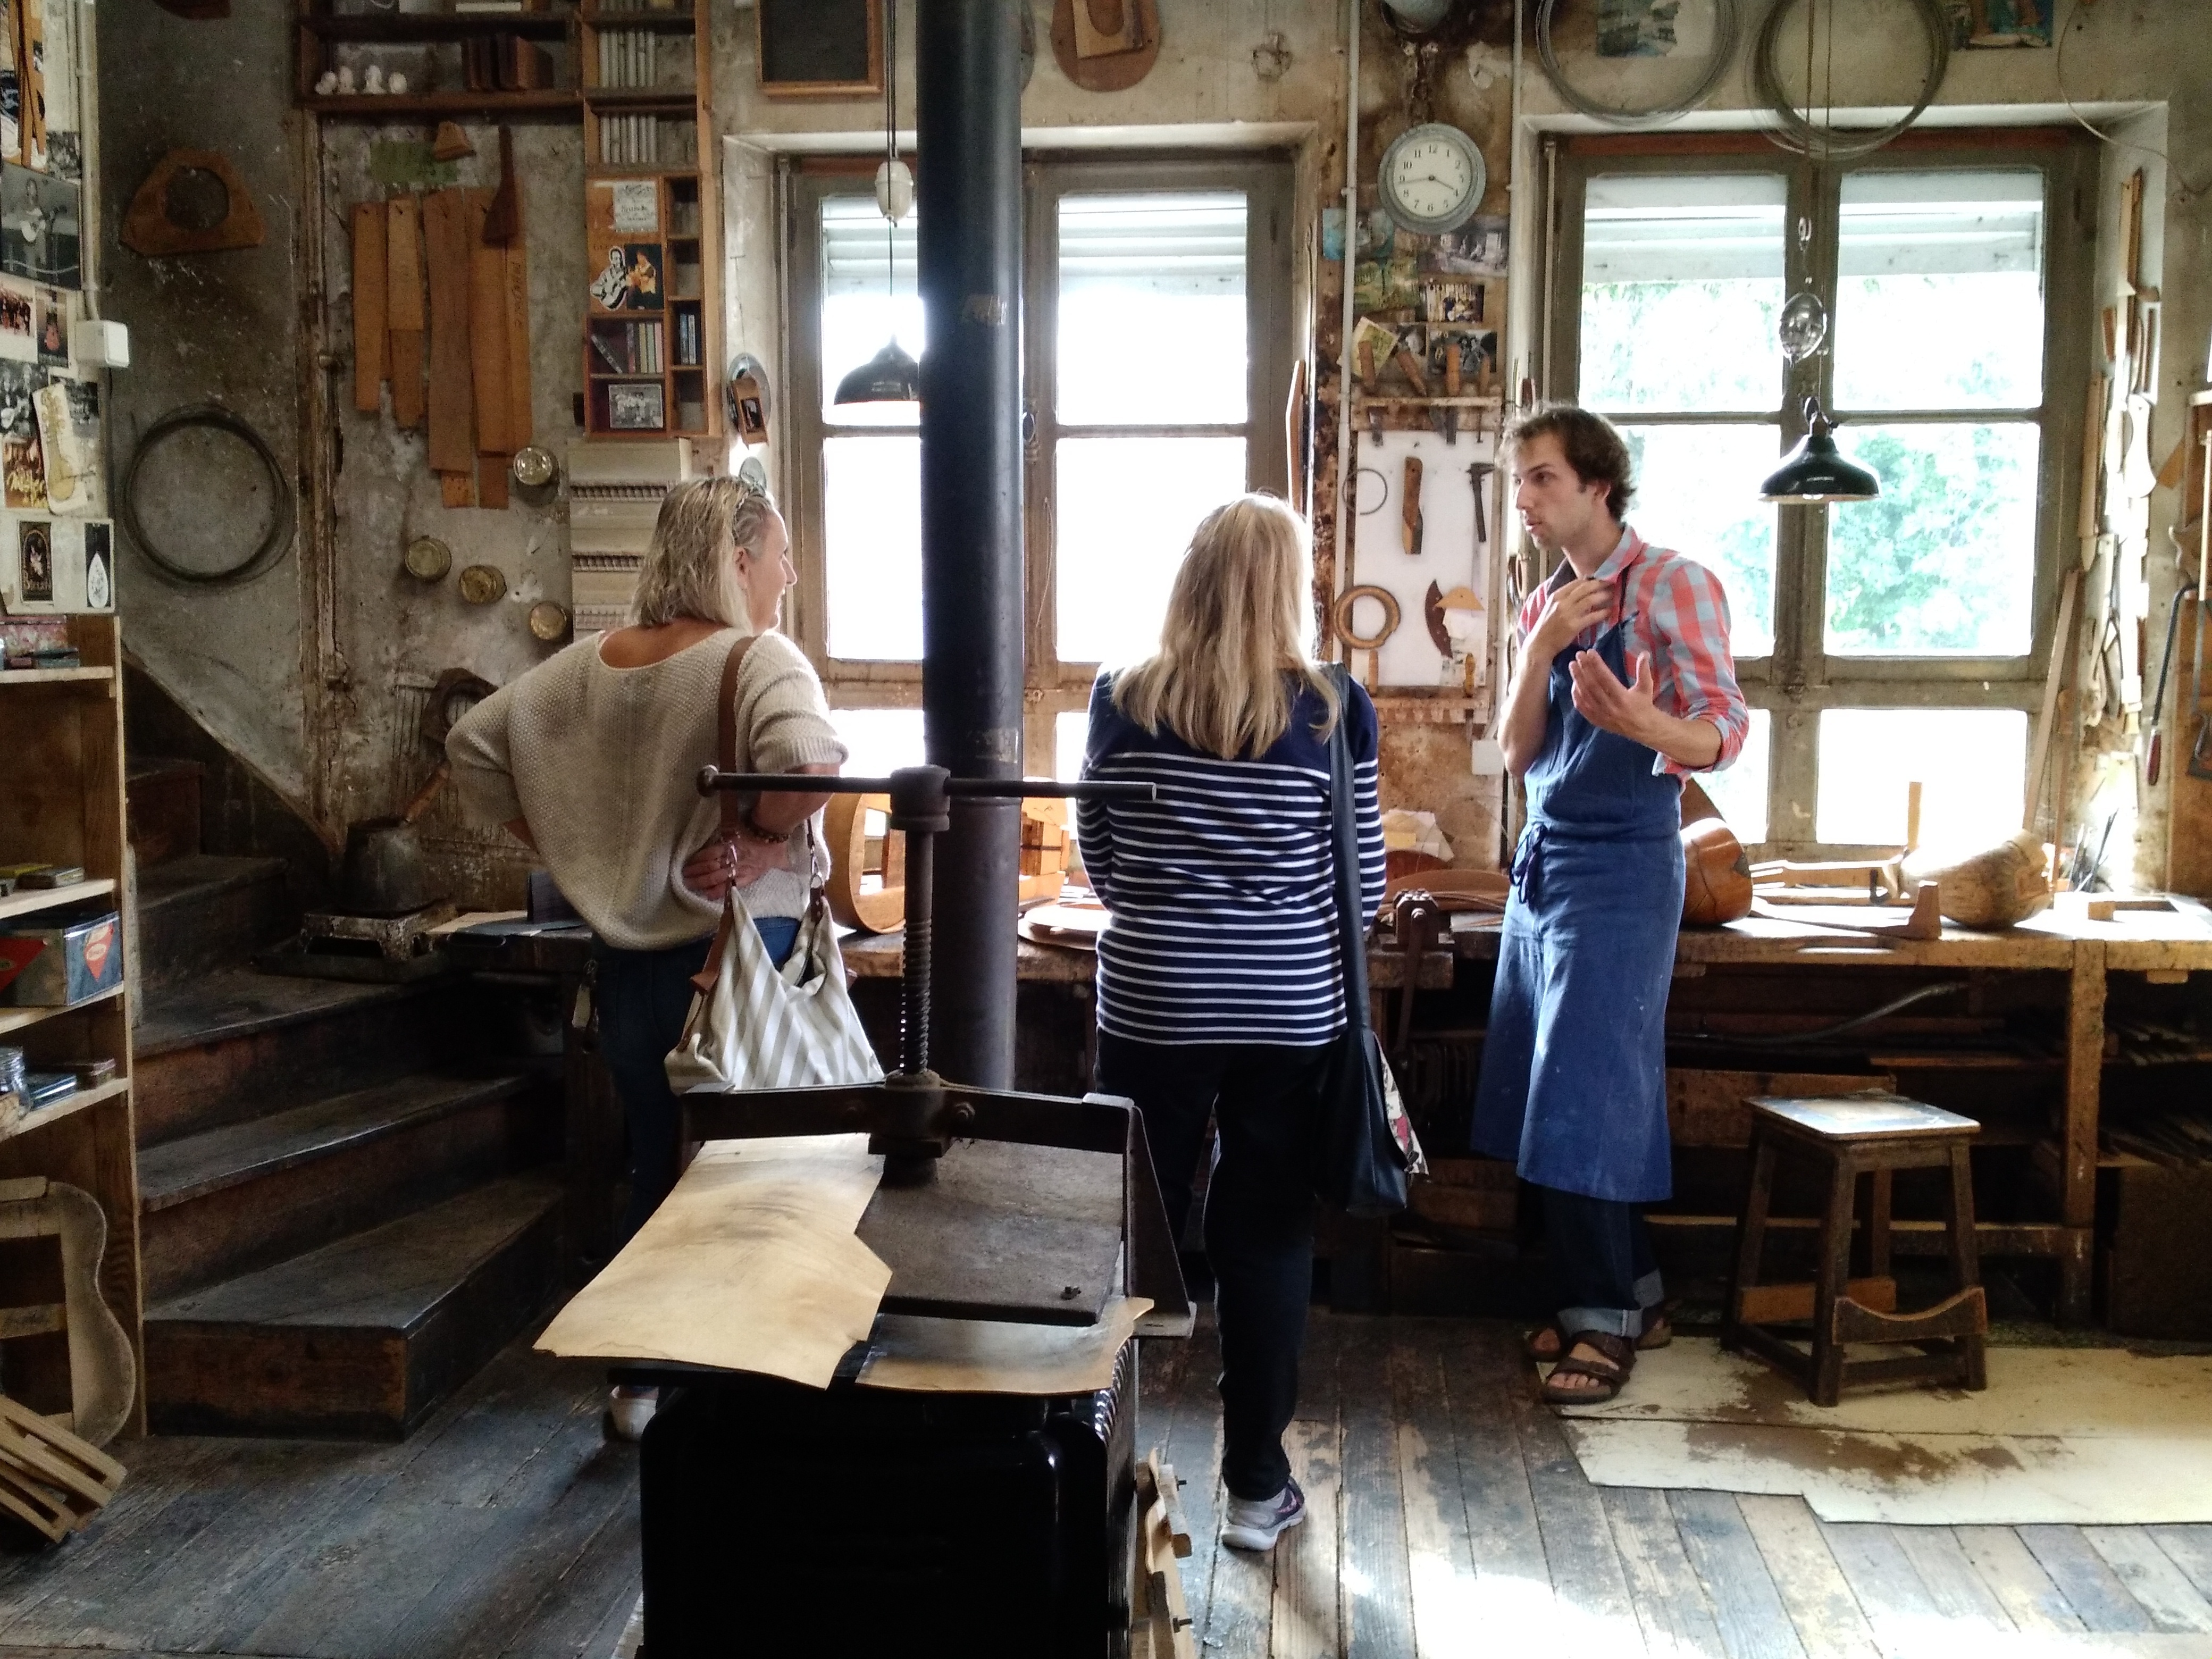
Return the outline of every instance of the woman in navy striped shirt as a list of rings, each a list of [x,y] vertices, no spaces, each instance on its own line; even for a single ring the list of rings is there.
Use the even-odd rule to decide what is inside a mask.
[[[1233,1547],[1266,1549],[1304,1512],[1280,1439],[1292,1415],[1311,1273],[1314,1188],[1307,1154],[1323,1066],[1346,1018],[1332,888],[1328,735],[1343,720],[1353,754],[1365,914],[1371,919],[1383,896],[1384,854],[1376,794],[1377,720],[1366,693],[1347,680],[1348,698],[1310,656],[1310,571],[1303,521],[1277,498],[1249,495],[1215,510],[1200,525],[1177,574],[1154,657],[1098,681],[1092,694],[1084,777],[1155,784],[1154,803],[1080,802],[1077,826],[1084,865],[1111,915],[1098,946],[1097,1088],[1138,1104],[1172,1225],[1180,1238],[1209,1116],[1217,1123],[1218,1149],[1203,1218],[1206,1254],[1216,1280],[1224,1424],[1224,1478],[1232,1499],[1221,1539]]]

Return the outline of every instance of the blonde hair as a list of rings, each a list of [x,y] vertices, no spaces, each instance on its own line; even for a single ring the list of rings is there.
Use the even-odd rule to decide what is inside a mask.
[[[1287,731],[1296,697],[1288,677],[1297,674],[1321,696],[1326,712],[1316,734],[1326,738],[1341,713],[1335,685],[1310,657],[1310,621],[1306,607],[1309,561],[1304,523],[1282,500],[1253,493],[1213,509],[1198,526],[1173,584],[1157,653],[1116,677],[1113,695],[1117,708],[1131,720],[1157,736],[1162,723],[1190,745],[1227,759],[1259,757]]]
[[[635,622],[642,626],[659,626],[684,617],[705,620],[751,632],[747,605],[735,571],[733,548],[758,549],[775,506],[771,495],[734,477],[710,477],[684,481],[671,488],[663,501],[640,572],[635,602]]]

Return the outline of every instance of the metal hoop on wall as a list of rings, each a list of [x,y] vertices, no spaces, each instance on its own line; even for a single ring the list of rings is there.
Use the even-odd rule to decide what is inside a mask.
[[[1547,79],[1563,100],[1582,113],[1615,127],[1638,129],[1665,124],[1702,103],[1715,89],[1735,58],[1741,32],[1741,22],[1735,0],[1715,0],[1715,52],[1706,73],[1688,93],[1665,104],[1640,110],[1607,106],[1588,97],[1568,82],[1558,60],[1552,40],[1552,22],[1560,0],[1542,0],[1536,15],[1535,33],[1540,63]]]
[[[118,495],[118,514],[131,540],[151,565],[177,581],[197,586],[216,586],[246,580],[268,568],[290,541],[295,523],[292,489],[273,450],[254,427],[235,413],[216,404],[182,407],[156,418],[144,432],[125,471]],[[258,545],[243,558],[216,570],[197,570],[162,555],[145,529],[134,495],[142,466],[155,444],[178,432],[195,426],[224,431],[246,443],[259,460],[270,482],[273,509],[270,525]]]
[[[1851,136],[1841,137],[1836,128],[1815,125],[1791,103],[1780,82],[1776,54],[1782,22],[1798,0],[1776,0],[1763,21],[1754,50],[1752,69],[1755,91],[1779,125],[1765,136],[1784,148],[1819,159],[1853,159],[1874,153],[1910,129],[1931,104],[1947,75],[1951,46],[1949,27],[1936,0],[1911,0],[1927,38],[1929,61],[1918,100],[1902,118],[1879,129],[1846,130]]]

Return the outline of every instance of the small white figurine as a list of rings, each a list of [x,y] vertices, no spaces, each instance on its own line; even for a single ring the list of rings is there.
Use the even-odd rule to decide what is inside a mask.
[[[387,93],[394,96],[404,95],[408,88],[408,78],[403,72],[395,71],[388,76],[386,85]]]
[[[381,95],[385,93],[384,71],[380,65],[372,64],[366,69],[363,78],[362,89],[365,94],[370,95]]]
[[[314,90],[318,95],[327,96],[332,94],[338,85],[338,76],[334,70],[325,70],[314,83]]]
[[[337,91],[339,95],[352,95],[356,90],[356,76],[350,65],[340,67],[337,71]]]

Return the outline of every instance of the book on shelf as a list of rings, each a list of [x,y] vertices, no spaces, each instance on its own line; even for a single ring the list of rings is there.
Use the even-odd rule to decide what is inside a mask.
[[[550,90],[556,84],[554,61],[548,50],[520,35],[502,33],[469,39],[462,43],[465,88],[471,92]]]

